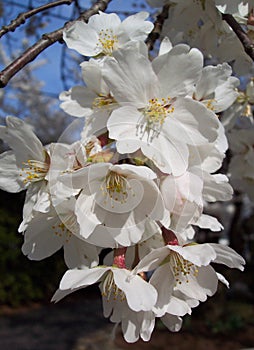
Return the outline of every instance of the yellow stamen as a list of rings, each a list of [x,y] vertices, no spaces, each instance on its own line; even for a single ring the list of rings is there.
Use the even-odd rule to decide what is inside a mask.
[[[23,181],[25,184],[29,182],[35,182],[40,181],[44,179],[49,169],[49,163],[35,160],[28,160],[27,162],[23,162],[23,166],[21,175],[19,176],[24,176],[24,174],[26,178]]]
[[[189,282],[189,276],[191,275],[195,277],[199,276],[198,275],[198,267],[191,262],[183,258],[179,253],[172,251],[171,250],[170,256],[170,260],[172,268],[172,271],[175,277],[176,284],[182,284],[182,282],[190,283]]]
[[[117,286],[114,281],[114,276],[112,271],[109,271],[106,276],[103,282],[102,283],[101,293],[103,297],[106,297],[109,302],[110,299],[112,295],[113,297],[113,299],[116,300],[119,298],[121,302],[122,301],[126,299],[124,292],[120,289]]]
[[[95,98],[92,105],[93,109],[97,109],[108,108],[113,104],[116,104],[116,101],[113,96],[109,95],[111,94],[107,95],[99,94],[98,97]]]
[[[167,99],[163,98],[159,99],[155,98],[149,100],[149,105],[142,110],[142,119],[137,129],[142,133],[142,138],[146,132],[147,134],[148,141],[152,141],[154,137],[157,137],[160,133],[164,123],[169,114],[174,112],[174,106],[172,106],[172,102],[170,102],[171,98],[169,96]]]
[[[211,99],[206,102],[206,107],[211,110],[213,111],[214,109],[213,103],[215,102],[215,99]]]
[[[107,150],[105,151],[99,152],[95,154],[90,156],[87,160],[89,162],[96,163],[105,162],[109,162],[112,158],[114,154],[111,152]]]
[[[117,36],[116,36],[112,30],[113,29],[105,29],[107,30],[102,29],[101,30],[99,33],[99,37],[97,45],[102,47],[102,52],[106,55],[111,55],[114,49],[118,42]]]
[[[52,225],[53,233],[60,238],[64,237],[63,238],[66,240],[64,242],[68,244],[72,236],[72,233],[69,228],[69,224],[68,227],[64,223],[60,223],[57,225]]]
[[[101,189],[107,200],[108,196],[111,200],[118,201],[121,203],[125,203],[127,201],[128,195],[128,190],[131,190],[131,186],[130,188],[128,181],[124,175],[121,175],[113,171],[109,171],[109,172],[106,177],[105,180],[101,186]],[[112,201],[112,203],[112,209],[114,206]],[[105,199],[105,203],[106,205],[106,201]]]

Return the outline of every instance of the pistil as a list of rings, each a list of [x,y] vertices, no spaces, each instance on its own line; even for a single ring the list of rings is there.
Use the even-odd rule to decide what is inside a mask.
[[[109,172],[106,177],[105,180],[101,186],[101,189],[105,198],[105,202],[106,202],[108,198],[112,201],[112,200],[122,203],[126,203],[128,196],[128,192],[131,188],[128,183],[128,181],[125,176],[117,173],[113,171],[109,171]],[[112,208],[114,207],[113,202],[112,203]]]
[[[167,118],[170,113],[174,112],[174,106],[172,106],[172,102],[170,97],[166,98],[168,99],[162,98],[160,99],[156,98],[150,99],[147,107],[142,110],[142,118],[137,128],[137,132],[141,132],[141,136],[142,138],[146,132],[147,134],[147,141],[151,143],[156,136],[157,138],[161,131],[166,118]]]

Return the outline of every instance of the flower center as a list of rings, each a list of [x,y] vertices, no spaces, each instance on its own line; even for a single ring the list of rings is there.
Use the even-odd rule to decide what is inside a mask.
[[[49,169],[49,159],[48,155],[46,155],[45,160],[45,162],[34,160],[28,160],[27,162],[23,162],[22,172],[19,176],[23,176],[27,177],[23,180],[24,184],[28,183],[29,182],[35,182],[40,181],[44,179]]]
[[[64,223],[61,223],[57,225],[52,225],[52,228],[55,235],[60,238],[65,238],[65,243],[69,243],[70,239],[71,239],[72,235],[71,231],[68,230]]]
[[[215,99],[210,99],[206,102],[205,106],[206,104],[207,109],[211,109],[209,110],[214,111],[215,107],[214,109],[214,105]]]
[[[109,107],[109,105],[114,104],[116,103],[115,99],[110,94],[106,96],[107,95],[99,94],[98,97],[95,98],[92,105],[93,109],[99,109]]]
[[[74,234],[79,232],[79,226],[77,222],[76,217],[74,213],[70,212],[68,215],[66,214],[62,216],[60,213],[59,218],[62,221],[53,225],[52,226],[53,233],[58,237],[64,239],[64,243],[69,243],[70,240],[73,235]]]
[[[97,46],[101,46],[102,48],[102,52],[106,55],[111,55],[113,51],[115,45],[118,41],[116,34],[115,36],[112,29],[101,29],[99,33],[99,43],[97,43]]]
[[[110,300],[111,296],[113,296],[113,300],[117,300],[119,297],[120,301],[122,301],[126,299],[124,292],[120,289],[117,286],[114,281],[114,276],[112,271],[109,271],[106,276],[103,282],[102,283],[101,292],[102,296],[107,298],[108,302]]]
[[[138,127],[137,131],[141,132],[141,136],[142,138],[146,132],[147,134],[147,138],[150,142],[156,137],[160,134],[162,128],[166,118],[170,113],[174,112],[174,108],[170,102],[171,98],[169,96],[167,99],[163,98],[160,99],[156,98],[150,99],[147,107],[142,110],[142,118]]]
[[[113,171],[109,171],[109,172],[106,177],[104,182],[101,186],[101,191],[102,189],[103,194],[106,198],[109,197],[112,201],[112,199],[121,203],[125,203],[127,201],[128,195],[128,190],[130,190],[131,189],[125,176],[119,174]],[[113,203],[112,206],[113,208]]]
[[[193,277],[197,277],[198,273],[198,269],[196,265],[195,265],[191,262],[183,258],[181,255],[176,252],[171,251],[170,256],[170,260],[172,268],[172,271],[175,277],[176,284],[182,284],[182,282],[190,283],[189,282],[189,276],[192,275]]]

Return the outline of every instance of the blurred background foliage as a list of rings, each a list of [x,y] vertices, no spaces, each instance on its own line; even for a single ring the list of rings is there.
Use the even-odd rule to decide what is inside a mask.
[[[24,198],[24,193],[12,194],[0,191],[0,305],[6,305],[15,307],[37,301],[50,300],[54,292],[57,288],[58,283],[62,275],[65,270],[65,266],[61,252],[43,261],[30,261],[22,254],[21,249],[23,242],[22,234],[17,232],[18,227],[21,220],[22,211],[21,210]]]

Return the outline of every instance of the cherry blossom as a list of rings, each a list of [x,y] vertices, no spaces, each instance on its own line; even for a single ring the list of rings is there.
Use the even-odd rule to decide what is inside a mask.
[[[123,46],[130,41],[143,41],[151,31],[153,27],[152,23],[146,20],[148,16],[148,12],[140,12],[127,18],[121,22],[120,18],[115,13],[107,14],[99,11],[99,14],[92,16],[89,20],[87,24],[80,21],[75,22],[71,27],[64,31],[63,37],[68,47],[77,51],[84,56],[95,57],[99,57],[107,55],[112,55],[112,52]]]
[[[24,236],[22,251],[30,260],[42,260],[62,249],[67,268],[52,299],[56,302],[73,292],[99,283],[104,316],[121,329],[125,340],[130,343],[150,340],[157,319],[161,320],[169,330],[175,332],[181,329],[184,316],[216,293],[220,281],[229,288],[229,281],[213,267],[216,263],[243,270],[245,259],[228,246],[215,243],[197,243],[196,231],[204,229],[216,232],[223,230],[219,217],[210,211],[210,203],[230,201],[234,194],[233,188],[248,194],[250,200],[254,200],[253,118],[246,123],[239,122],[239,114],[250,114],[253,103],[253,79],[247,84],[246,92],[241,92],[236,74],[248,72],[252,61],[221,13],[229,13],[241,17],[241,24],[246,22],[254,1],[190,0],[148,0],[150,6],[163,7],[163,17],[168,8],[168,19],[165,19],[160,46],[151,53],[144,42],[154,26],[148,19],[150,13],[140,12],[121,20],[117,14],[100,12],[90,17],[87,23],[78,20],[64,26],[63,39],[68,47],[87,57],[80,65],[81,84],[69,87],[59,95],[60,108],[82,124],[78,131],[70,125],[56,142],[43,145],[27,122],[8,115],[5,126],[0,126],[0,138],[11,148],[0,155],[0,188],[11,193],[26,190],[22,221],[18,229]],[[158,20],[155,30],[148,40],[158,33]],[[228,149],[231,161],[225,162]]]
[[[181,175],[187,168],[188,149],[187,145],[190,144],[195,146],[212,141],[217,137],[218,121],[213,112],[187,96],[194,91],[194,86],[202,72],[203,60],[201,53],[195,49],[191,49],[186,45],[178,45],[166,54],[158,57],[151,63],[146,56],[138,54],[130,47],[126,50],[119,50],[114,54],[114,58],[108,58],[104,65],[104,76],[117,101],[122,106],[113,111],[107,123],[110,137],[117,140],[116,146],[119,153],[131,153],[140,148],[145,155],[152,160],[161,171],[175,175]]]
[[[114,247],[118,245],[127,246],[138,242],[141,238],[151,220],[159,220],[163,218],[164,214],[164,204],[159,189],[154,181],[156,175],[153,171],[146,167],[125,164],[119,165],[113,165],[109,163],[97,163],[78,170],[71,174],[62,176],[62,180],[65,185],[74,189],[80,189],[81,191],[77,199],[75,211],[80,228],[80,235],[91,243],[104,247]]]

